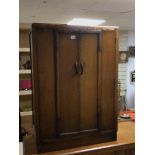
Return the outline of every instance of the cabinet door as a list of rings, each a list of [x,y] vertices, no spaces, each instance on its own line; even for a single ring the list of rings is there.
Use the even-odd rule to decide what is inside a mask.
[[[57,70],[58,74],[57,75],[58,80],[57,84],[58,92],[58,100],[57,104],[58,108],[58,113],[59,121],[58,119],[59,125],[59,134],[62,135],[71,134],[79,131],[79,87],[78,89],[79,84],[79,80],[77,75],[76,72],[75,66],[77,62],[77,38],[76,34],[67,33],[63,32],[59,32],[57,38],[58,36],[58,49],[57,66]]]
[[[80,130],[93,131],[97,130],[98,126],[97,108],[98,106],[98,46],[99,42],[98,38],[98,34],[86,33],[88,34],[82,34],[80,35],[79,44],[80,60],[82,71],[80,77]]]

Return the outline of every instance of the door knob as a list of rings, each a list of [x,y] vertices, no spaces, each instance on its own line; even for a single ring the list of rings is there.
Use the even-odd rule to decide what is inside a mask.
[[[77,62],[74,64],[75,74],[78,74],[79,72],[79,67],[77,66],[79,66]]]
[[[80,75],[82,75],[84,70],[84,64],[80,63]]]

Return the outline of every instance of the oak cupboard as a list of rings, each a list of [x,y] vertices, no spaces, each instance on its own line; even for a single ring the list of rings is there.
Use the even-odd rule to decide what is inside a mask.
[[[35,135],[37,146],[37,152],[43,152],[68,148],[114,140],[117,138],[117,80],[118,46],[118,30],[114,28],[109,30],[107,27],[82,27],[62,25],[39,24],[35,23],[32,26],[32,37],[31,42],[32,50],[31,54],[32,62],[33,100],[33,114],[35,129]]]

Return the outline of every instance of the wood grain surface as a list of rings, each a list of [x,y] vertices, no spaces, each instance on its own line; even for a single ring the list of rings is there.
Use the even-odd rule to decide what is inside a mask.
[[[79,155],[109,155],[110,153],[116,155],[127,155],[124,153],[130,152],[130,155],[134,155],[135,141],[135,123],[133,122],[120,122],[119,121],[118,126],[117,140],[115,141],[103,143],[93,145],[85,146],[69,149],[62,150],[51,152],[44,153],[38,155],[40,155],[74,155],[72,154]],[[24,143],[25,151],[25,155],[37,155],[39,154],[35,154],[34,151],[35,153],[35,146],[32,135],[30,136],[25,138]]]

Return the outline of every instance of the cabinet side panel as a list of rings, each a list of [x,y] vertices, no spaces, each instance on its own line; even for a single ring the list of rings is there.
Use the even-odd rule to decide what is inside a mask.
[[[55,121],[55,73],[54,53],[53,46],[53,33],[52,31],[44,30],[38,30],[37,33],[37,51],[35,51],[37,56],[37,61],[33,63],[37,63],[37,70],[34,70],[34,72],[38,72],[38,77],[35,82],[39,83],[38,84],[38,90],[34,90],[38,92],[38,103],[34,103],[34,104],[38,104],[37,114],[39,133],[40,139],[44,142],[45,142],[56,136]]]
[[[83,73],[80,77],[80,111],[81,121],[81,130],[86,130],[97,129],[97,85],[97,69],[98,65],[97,58],[98,51],[97,50],[98,38],[97,34],[82,34],[80,37],[80,55],[81,63],[83,66]]]
[[[102,128],[103,130],[112,129],[116,129],[116,122],[115,101],[115,93],[116,88],[115,84],[116,76],[116,32],[114,31],[106,31],[104,32],[103,33],[103,44],[102,49],[103,47],[102,54],[102,110]]]

